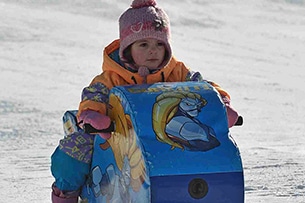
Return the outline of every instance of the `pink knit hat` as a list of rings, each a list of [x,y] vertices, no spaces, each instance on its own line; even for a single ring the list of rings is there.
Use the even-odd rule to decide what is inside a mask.
[[[169,41],[170,37],[170,24],[169,19],[166,13],[160,8],[156,6],[156,0],[133,0],[131,7],[122,14],[119,19],[120,41],[120,46],[119,55],[122,61],[126,61],[124,54],[124,50],[130,45],[136,41],[146,38],[153,38],[162,41],[165,45],[166,50],[167,52],[166,57],[160,67],[165,66],[169,62],[172,53],[171,48]]]

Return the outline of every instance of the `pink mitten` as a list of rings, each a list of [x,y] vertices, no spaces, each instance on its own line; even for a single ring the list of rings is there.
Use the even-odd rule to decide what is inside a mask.
[[[100,113],[96,111],[90,110],[85,110],[80,114],[79,119],[78,117],[80,127],[84,128],[85,124],[89,124],[94,128],[99,131],[102,130],[109,128],[111,125],[111,119],[107,116]],[[111,134],[110,132],[100,132],[94,133],[93,131],[93,134],[99,134],[103,139],[107,139],[110,138]]]
[[[228,122],[228,127],[230,128],[235,125],[235,124],[237,121],[239,116],[237,112],[230,104],[230,99],[226,97],[224,97],[222,98],[226,107]]]
[[[59,189],[53,184],[52,187],[52,192],[51,196],[52,200],[52,203],[77,203],[78,201],[79,191],[75,191],[69,192],[65,194],[64,193],[64,192]]]
[[[234,126],[238,119],[238,113],[230,106],[232,105],[226,105],[227,114],[228,120],[228,126],[230,129],[233,125]]]

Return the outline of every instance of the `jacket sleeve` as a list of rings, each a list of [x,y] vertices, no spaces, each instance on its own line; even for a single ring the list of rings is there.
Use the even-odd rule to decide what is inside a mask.
[[[189,71],[189,73],[187,75],[186,81],[195,81],[199,82],[201,81],[205,81],[212,85],[220,94],[222,98],[225,98],[230,101],[230,95],[222,88],[216,83],[208,80],[203,79],[203,78],[200,72]]]
[[[109,92],[109,88],[104,85],[104,84],[100,82],[95,82],[97,83],[92,83],[87,87],[84,88],[82,92],[82,100],[80,103],[77,116],[78,118],[84,110],[93,110],[101,113],[102,114],[106,114],[107,110],[106,111],[109,100],[108,102]]]
[[[226,100],[230,101],[230,95],[222,88],[216,83],[211,81],[206,81],[210,84],[219,92],[223,99],[226,98]]]
[[[96,76],[92,81],[89,86],[84,88],[82,92],[82,97],[81,101],[79,105],[77,117],[79,117],[81,113],[85,110],[93,110],[101,113],[102,114],[106,114],[109,101],[109,97],[110,89],[115,86],[119,85],[124,84],[124,82],[118,75],[108,71],[109,72],[106,71],[101,74]]]
[[[216,83],[215,83],[211,81],[204,80],[200,72],[196,72],[189,69],[183,62],[179,61],[178,61],[174,58],[173,58],[170,63],[171,66],[174,66],[173,70],[167,80],[167,82],[190,81],[195,81],[199,82],[202,81],[206,81],[216,88],[217,91],[221,94],[222,98],[227,98],[229,101],[230,99],[230,95]]]

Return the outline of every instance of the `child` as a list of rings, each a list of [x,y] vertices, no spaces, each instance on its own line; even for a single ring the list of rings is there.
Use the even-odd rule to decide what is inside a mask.
[[[108,95],[111,87],[130,84],[152,84],[158,82],[170,82],[201,81],[203,80],[199,72],[191,72],[182,62],[178,61],[173,57],[170,42],[170,23],[167,15],[162,9],[156,6],[155,0],[134,0],[130,8],[121,15],[119,22],[120,39],[114,41],[105,48],[103,58],[102,73],[94,78],[90,85],[83,90],[77,117],[81,127],[84,124],[90,124],[95,128],[99,130],[105,129],[109,127],[111,122],[107,114]],[[62,140],[52,156],[52,173],[56,180],[52,187],[52,201],[57,203],[62,202],[68,203],[77,202],[81,187],[86,182],[86,177],[89,173],[92,153],[92,146],[94,135],[77,132]],[[220,92],[227,109],[228,121],[229,127],[233,126],[237,120],[238,116],[237,112],[230,106],[230,96],[216,84],[212,82],[209,82]],[[110,133],[99,133],[99,135],[105,139],[110,138]]]

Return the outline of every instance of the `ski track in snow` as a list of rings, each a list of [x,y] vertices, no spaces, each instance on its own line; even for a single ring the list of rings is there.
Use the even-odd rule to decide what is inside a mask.
[[[233,106],[244,116],[244,126],[232,128],[232,134],[240,149],[244,167],[245,183],[245,197],[247,203],[268,202],[268,203],[289,202],[298,203],[305,202],[305,122],[304,72],[305,62],[305,1],[301,0],[217,0],[213,1],[201,0],[191,0],[179,1],[174,4],[169,0],[158,0],[159,5],[163,7],[170,17],[172,25],[172,43],[174,54],[193,69],[202,72],[207,79],[214,80],[230,92]],[[59,140],[63,135],[61,117],[65,110],[77,109],[82,88],[87,85],[96,74],[100,73],[101,56],[104,46],[118,36],[117,18],[131,3],[114,0],[93,0],[89,2],[82,0],[53,1],[39,0],[0,0],[0,83],[1,87],[0,104],[0,202],[50,202],[50,187],[53,181],[50,171],[50,157]]]

